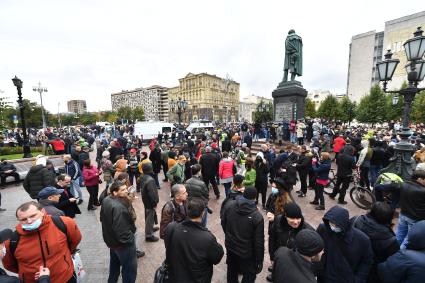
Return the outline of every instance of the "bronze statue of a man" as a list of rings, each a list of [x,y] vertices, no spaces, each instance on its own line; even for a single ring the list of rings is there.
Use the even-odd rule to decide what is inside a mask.
[[[296,76],[302,76],[302,41],[301,37],[297,35],[292,28],[288,33],[285,43],[285,54],[284,69],[284,73],[283,82],[288,82],[288,70],[291,74],[291,81],[295,81],[294,80]]]

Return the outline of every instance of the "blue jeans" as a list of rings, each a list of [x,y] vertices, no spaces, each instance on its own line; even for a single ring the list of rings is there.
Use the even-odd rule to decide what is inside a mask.
[[[83,197],[80,185],[79,184],[79,178],[75,179],[77,180],[72,180],[71,183],[72,188],[71,192],[76,199],[78,197],[81,201],[83,198]]]
[[[121,270],[122,266],[122,283],[133,283],[136,281],[137,273],[137,264],[136,247],[134,241],[130,246],[125,246],[115,249],[110,249],[110,263],[108,283],[114,283],[118,282],[119,277]]]
[[[408,242],[407,234],[411,227],[416,221],[402,214],[400,214],[396,233],[396,237],[397,239],[400,244],[400,249],[406,249],[406,246]]]
[[[380,170],[382,170],[382,165],[372,165],[370,166],[369,177],[370,183],[374,188],[375,184],[375,183],[379,175]]]
[[[201,225],[204,227],[206,227],[207,224],[208,212],[207,210],[209,209],[205,208],[201,221]]]
[[[296,133],[290,133],[290,139],[291,143],[296,143],[297,141],[297,137]]]
[[[223,183],[223,185],[225,189],[225,196],[227,197],[230,192],[231,187],[232,183],[230,182],[228,183]]]

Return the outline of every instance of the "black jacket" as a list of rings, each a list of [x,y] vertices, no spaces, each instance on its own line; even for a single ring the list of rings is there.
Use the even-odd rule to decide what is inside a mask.
[[[382,166],[385,160],[385,150],[381,147],[379,146],[372,148],[373,152],[370,162],[371,165],[380,166]]]
[[[39,203],[44,209],[48,215],[53,216],[59,217],[60,216],[65,216],[64,212],[55,207],[55,205],[56,203],[48,199],[41,199],[40,198]]]
[[[136,230],[136,227],[132,217],[129,211],[129,209],[124,200],[110,196],[107,196],[103,201],[100,213],[100,220],[102,224],[102,232],[104,241],[108,247],[113,248],[134,244],[134,234]]]
[[[357,168],[356,167],[356,164],[354,159],[351,155],[343,153],[339,153],[337,158],[336,163],[338,167],[337,172],[337,177],[347,177],[352,176],[353,169]]]
[[[303,218],[298,228],[296,230],[287,223],[286,217],[282,215],[278,215],[275,220],[272,224],[269,230],[269,254],[272,261],[274,260],[275,252],[281,247],[286,247],[290,249],[296,248],[295,243],[295,238],[299,231],[306,229],[314,230],[312,226],[305,222]]]
[[[48,186],[55,186],[55,175],[50,171],[42,165],[36,165],[31,167],[23,182],[23,187],[33,200],[38,198],[38,193],[44,188]]]
[[[335,206],[326,212],[323,218],[323,223],[318,226],[317,231],[324,241],[324,253],[321,260],[324,265],[324,271],[318,277],[318,282],[335,283],[347,282],[348,283],[363,283],[367,282],[368,275],[373,262],[373,253],[368,236],[350,224],[348,211],[338,206]],[[344,230],[340,233],[336,233],[331,230],[329,222],[334,223]]]
[[[150,153],[149,158],[151,160],[153,168],[153,172],[156,173],[160,173],[161,167],[161,152],[159,148],[156,148]]]
[[[381,191],[393,191],[400,194],[400,198],[399,205],[402,214],[412,219],[417,221],[421,220],[425,220],[425,186],[413,181],[407,181],[402,183],[394,183],[383,185],[376,185],[374,189]]]
[[[209,152],[202,155],[199,161],[199,163],[202,167],[202,171],[201,171],[203,179],[204,178],[212,178],[218,175],[219,163],[219,159],[218,157],[215,153]]]
[[[222,152],[226,151],[230,153],[231,151],[231,141],[227,139],[223,141],[222,142]]]
[[[142,200],[144,205],[146,209],[152,209],[156,207],[159,201],[159,198],[157,186],[153,177],[148,174],[144,174],[141,179],[141,188]]]
[[[59,201],[55,206],[59,209],[64,212],[65,216],[67,216],[74,219],[76,214],[81,214],[81,212],[77,204],[77,202],[70,202],[69,199],[74,197],[70,191],[70,188],[64,188],[56,184],[55,187],[58,189],[63,189],[64,191],[61,195]]]
[[[223,201],[221,205],[220,212],[221,225],[223,226],[223,220],[224,218],[225,212],[229,207],[233,207],[231,203],[235,201],[238,198],[242,196],[242,192],[230,190],[230,192]]]
[[[197,223],[190,220],[185,220],[179,224],[174,222],[168,225],[166,231],[166,236],[165,241],[167,253],[169,256],[168,260],[170,264],[169,282],[178,283],[204,283],[211,282],[213,271],[213,266],[220,262],[224,254],[223,247],[217,241],[214,235],[206,228]],[[170,234],[172,235],[170,240]]]
[[[391,227],[380,224],[376,222],[373,218],[368,215],[363,215],[352,218],[351,222],[353,222],[354,227],[360,230],[366,234],[369,238],[371,240],[372,248],[374,255],[374,262],[368,277],[368,282],[372,283],[376,282],[377,283],[381,282],[378,276],[377,264],[386,261],[388,257],[397,252],[399,249],[400,244],[399,244]]]
[[[303,174],[307,175],[312,166],[312,158],[304,154],[300,154],[296,163],[296,168],[299,173],[299,174]]]
[[[263,263],[264,255],[264,221],[263,217],[257,208],[254,201],[245,199],[244,197],[241,197],[232,202],[232,206],[225,210],[222,221],[222,225],[225,236],[225,244],[227,251],[244,259],[250,259],[255,262],[256,265]]]
[[[185,186],[188,194],[188,198],[190,199],[197,198],[201,199],[207,206],[208,204],[209,196],[209,192],[207,187],[205,183],[199,178],[201,177],[194,176],[193,177],[186,181]]]
[[[273,282],[278,283],[317,283],[316,279],[312,271],[312,264],[306,260],[296,251],[289,249],[285,247],[282,247],[277,250],[274,263],[273,270]]]
[[[1,268],[0,269],[0,282],[3,283],[20,283],[20,281],[18,277],[6,275],[8,274]]]
[[[269,167],[269,163],[265,163],[256,159],[255,162],[255,167],[256,175],[255,186],[257,189],[258,190],[260,186],[264,186],[267,187],[268,183],[268,174],[270,170]]]

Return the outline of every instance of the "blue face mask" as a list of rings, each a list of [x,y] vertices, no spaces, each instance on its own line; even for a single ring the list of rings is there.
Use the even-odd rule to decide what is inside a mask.
[[[272,187],[272,191],[271,189],[272,194],[277,194],[279,192],[277,188],[276,187]]]
[[[39,219],[30,224],[23,224],[21,225],[23,229],[27,231],[31,231],[35,230],[39,228],[42,222],[42,218]]]

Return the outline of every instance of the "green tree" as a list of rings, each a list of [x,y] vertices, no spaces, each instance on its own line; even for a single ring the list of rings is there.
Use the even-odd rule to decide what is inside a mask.
[[[11,102],[8,102],[5,97],[0,97],[0,130],[2,130],[9,127],[8,123],[9,124],[7,120],[8,115],[13,108],[10,106]]]
[[[94,113],[86,112],[87,113],[80,114],[79,117],[79,122],[84,125],[88,125],[93,124],[96,122],[96,117]]]
[[[344,122],[351,122],[354,117],[355,113],[356,104],[349,99],[348,96],[344,96],[340,102],[339,103],[338,119]]]
[[[261,123],[268,122],[273,120],[273,105],[270,103],[267,104],[262,101],[261,101],[259,105],[257,107],[255,112],[254,113],[254,121],[257,123]]]
[[[316,117],[316,113],[315,106],[314,102],[311,99],[307,98],[305,100],[305,116],[311,118],[312,118]]]
[[[416,95],[416,96],[412,106],[411,119],[416,122],[421,122],[422,124],[425,120],[425,91],[423,91]]]
[[[335,96],[331,95],[328,95],[320,104],[318,109],[317,112],[318,117],[323,118],[329,120],[334,120],[338,119],[340,115],[339,110],[339,104]]]
[[[132,115],[132,109],[128,106],[122,106],[124,107],[120,107],[117,111],[118,118],[119,120],[123,119],[126,120],[130,120]]]
[[[104,120],[105,122],[105,120],[110,123],[115,123],[120,119],[117,112],[111,111],[112,112],[108,112]]]
[[[138,121],[143,121],[145,119],[144,115],[144,111],[143,107],[139,106],[138,106],[133,109],[132,110],[131,120],[134,122],[137,120]]]
[[[385,95],[378,85],[374,85],[371,89],[370,94],[362,98],[357,108],[356,115],[357,119],[361,122],[367,122],[372,124],[386,120],[386,99]]]

